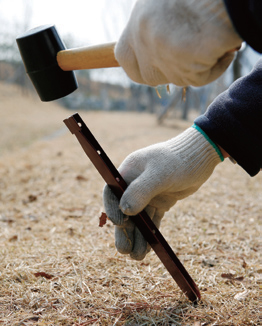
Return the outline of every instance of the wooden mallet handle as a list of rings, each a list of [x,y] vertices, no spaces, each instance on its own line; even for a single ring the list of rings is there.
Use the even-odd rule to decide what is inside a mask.
[[[71,49],[63,50],[57,53],[57,60],[58,64],[62,70],[66,71],[88,69],[106,68],[113,67],[119,67],[119,64],[115,58],[114,53],[115,42],[109,43],[100,45]]]

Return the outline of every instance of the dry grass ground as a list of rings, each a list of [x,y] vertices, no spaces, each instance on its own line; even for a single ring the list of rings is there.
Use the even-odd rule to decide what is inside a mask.
[[[64,126],[62,120],[71,114],[54,103],[44,104],[39,102],[37,98],[24,98],[16,89],[0,85],[1,154],[0,159],[0,325],[75,325],[188,325],[192,326],[217,325],[261,325],[261,260],[262,176],[251,178],[238,167],[227,161],[219,165],[210,180],[194,195],[179,203],[167,213],[161,227],[161,231],[201,290],[203,300],[197,305],[190,304],[152,251],[141,263],[116,253],[114,246],[114,230],[109,221],[102,229],[98,227],[100,214],[103,209],[101,193],[104,183],[85,155],[74,136],[66,131],[56,138],[44,138]],[[185,126],[176,121],[174,127],[157,126],[155,116],[145,114],[124,113],[79,112],[116,166],[132,151],[152,143],[170,138],[182,131]]]

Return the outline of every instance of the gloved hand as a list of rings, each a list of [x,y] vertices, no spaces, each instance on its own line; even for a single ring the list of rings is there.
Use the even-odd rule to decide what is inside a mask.
[[[221,153],[215,144],[197,127],[190,127],[178,136],[170,140],[147,147],[134,152],[127,157],[118,169],[120,173],[128,184],[127,188],[119,202],[107,185],[104,189],[103,198],[107,216],[115,225],[115,244],[118,251],[123,254],[130,254],[130,257],[137,260],[142,260],[145,256],[149,249],[145,240],[128,216],[136,215],[145,208],[150,217],[158,228],[165,212],[169,210],[177,201],[186,197],[192,194],[209,178],[217,164],[224,160]]]
[[[201,86],[209,83],[218,78],[228,67],[234,57],[234,51],[240,48],[242,40],[233,27],[222,0],[211,1],[207,0],[138,0],[131,14],[130,19],[115,48],[115,57],[130,78],[136,82],[153,86],[172,83],[178,86]]]

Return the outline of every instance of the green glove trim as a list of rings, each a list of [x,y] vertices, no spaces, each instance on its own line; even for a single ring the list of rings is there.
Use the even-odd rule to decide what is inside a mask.
[[[224,158],[219,148],[208,136],[200,127],[195,124],[194,125],[193,123],[192,128],[194,128],[202,134],[209,143],[213,146],[220,158],[223,163],[224,159]]]

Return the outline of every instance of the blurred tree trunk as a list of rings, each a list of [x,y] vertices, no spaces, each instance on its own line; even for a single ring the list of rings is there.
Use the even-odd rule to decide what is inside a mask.
[[[148,100],[148,106],[147,104],[148,108],[147,111],[150,113],[155,113],[156,109],[155,111],[155,89],[152,87],[146,87],[146,92]]]

